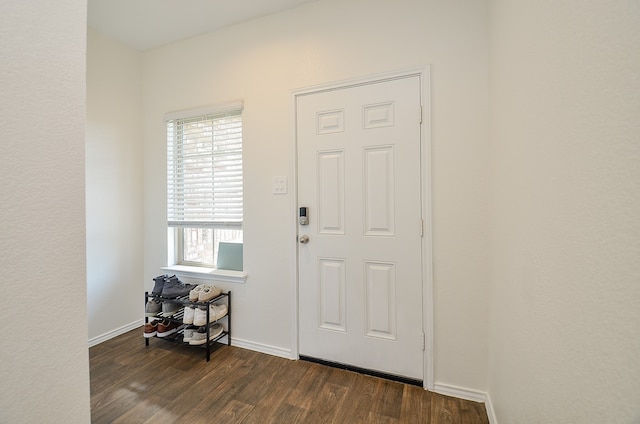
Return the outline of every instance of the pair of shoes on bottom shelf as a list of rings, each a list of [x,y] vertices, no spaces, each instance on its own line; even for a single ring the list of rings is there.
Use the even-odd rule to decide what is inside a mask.
[[[148,338],[156,336],[159,337],[166,337],[177,332],[180,329],[181,325],[177,323],[167,320],[155,320],[151,322],[144,325],[144,337]]]
[[[191,345],[203,345],[208,341],[206,336],[207,330],[206,326],[199,327],[193,326],[189,326],[184,329],[183,335],[183,341],[187,342]],[[224,330],[223,326],[219,323],[215,323],[209,327],[209,340],[212,340],[221,335]]]
[[[145,338],[149,338],[153,337],[157,335],[157,330],[158,324],[162,321],[156,320],[144,324],[144,336]]]

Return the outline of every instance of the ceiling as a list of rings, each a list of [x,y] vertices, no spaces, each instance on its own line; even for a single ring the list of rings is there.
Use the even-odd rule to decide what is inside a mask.
[[[258,17],[277,12],[317,0],[88,0],[88,25],[94,29],[139,50],[144,51],[180,40],[209,32]]]

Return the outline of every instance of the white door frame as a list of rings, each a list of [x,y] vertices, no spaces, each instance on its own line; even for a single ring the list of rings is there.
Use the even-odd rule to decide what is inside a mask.
[[[373,75],[308,87],[292,91],[291,97],[292,111],[293,150],[294,154],[291,189],[293,194],[292,199],[292,210],[296,212],[298,203],[297,192],[297,130],[296,102],[298,96],[318,92],[361,85],[409,76],[419,76],[421,88],[422,107],[421,146],[421,186],[424,233],[422,240],[423,327],[425,335],[425,349],[423,353],[423,385],[425,389],[434,390],[434,342],[432,248],[431,165],[430,78],[430,66],[426,66],[402,70],[394,72]],[[294,261],[292,272],[292,290],[291,294],[292,304],[291,355],[292,359],[299,359],[299,302],[298,245],[297,240],[298,228],[297,218],[292,220],[292,233],[296,236],[292,241]]]

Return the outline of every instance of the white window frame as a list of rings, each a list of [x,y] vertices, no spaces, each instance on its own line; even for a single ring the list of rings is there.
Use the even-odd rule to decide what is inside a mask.
[[[239,217],[235,209],[229,220],[225,222],[217,217],[208,216],[201,221],[199,217],[194,218],[187,216],[185,221],[181,211],[177,213],[170,213],[169,210],[176,211],[169,206],[173,200],[168,197],[167,244],[167,266],[162,269],[182,276],[231,282],[245,282],[247,275],[245,271],[220,270],[215,268],[212,264],[185,262],[182,253],[183,228],[204,228],[219,229],[237,229],[242,230],[242,210]],[[240,100],[239,101],[202,108],[169,113],[164,116],[164,121],[167,129],[170,122],[185,120],[207,116],[217,116],[235,113],[242,117],[243,104]],[[168,185],[172,180],[169,175]],[[197,225],[189,225],[193,222]]]

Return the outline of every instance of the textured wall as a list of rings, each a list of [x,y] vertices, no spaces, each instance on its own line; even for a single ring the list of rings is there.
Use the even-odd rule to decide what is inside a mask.
[[[0,213],[2,228],[0,235],[0,261],[2,268],[0,307],[0,423],[86,423],[90,421],[85,268],[84,162],[86,0],[68,0],[56,2],[3,2],[0,19],[0,119],[2,126]]]
[[[500,423],[639,423],[640,416],[640,187],[640,1],[540,1],[536,2],[491,0],[491,91],[492,217],[489,390]]]
[[[142,98],[142,70],[141,53],[103,36],[89,29],[87,51],[87,134],[86,138],[87,280],[89,339],[99,338],[109,332],[142,319],[143,297],[143,217]]]

